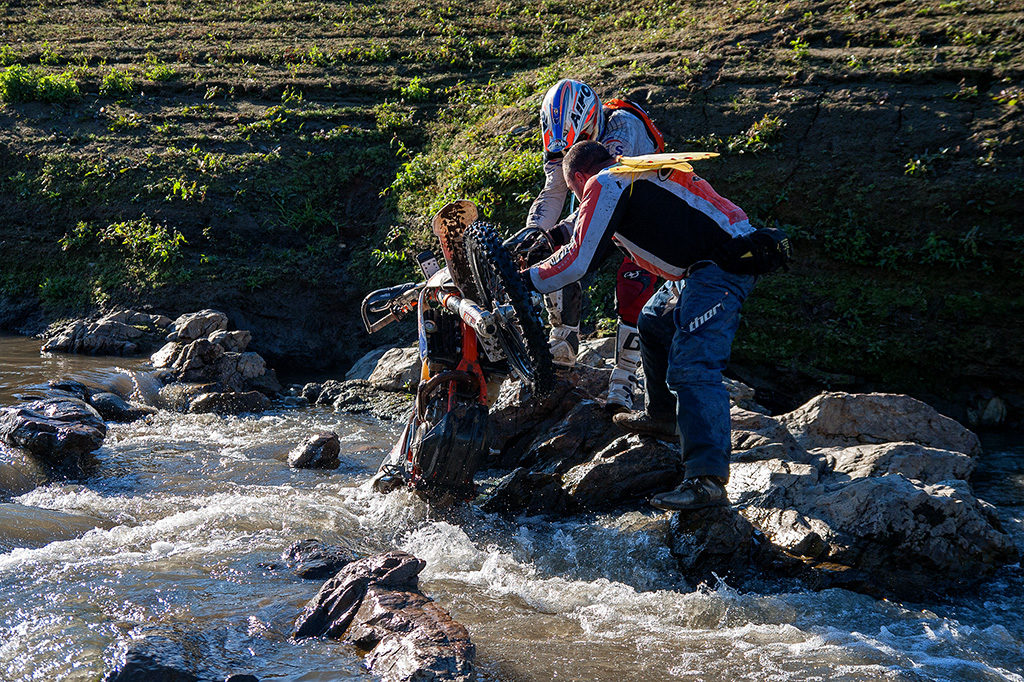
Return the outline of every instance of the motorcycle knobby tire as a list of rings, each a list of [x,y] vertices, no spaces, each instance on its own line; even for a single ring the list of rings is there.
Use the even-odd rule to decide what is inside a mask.
[[[530,293],[493,225],[479,221],[470,225],[463,237],[471,272],[483,300],[477,302],[495,314],[498,339],[514,373],[540,395],[550,392],[554,386],[554,369],[547,339],[539,313],[532,303]]]

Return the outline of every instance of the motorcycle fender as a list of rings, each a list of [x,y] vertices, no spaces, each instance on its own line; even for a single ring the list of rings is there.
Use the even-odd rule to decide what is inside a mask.
[[[472,489],[474,475],[482,464],[488,452],[487,439],[487,408],[482,405],[470,405],[461,418],[454,412],[448,412],[425,434],[418,449],[415,465],[425,483],[431,486]]]

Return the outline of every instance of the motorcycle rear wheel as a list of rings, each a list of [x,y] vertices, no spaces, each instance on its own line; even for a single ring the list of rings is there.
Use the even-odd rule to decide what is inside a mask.
[[[554,369],[551,355],[538,310],[532,303],[528,288],[493,226],[488,223],[478,221],[470,225],[463,237],[473,279],[480,290],[482,299],[478,303],[495,314],[498,339],[514,373],[540,395],[550,392],[554,385]]]

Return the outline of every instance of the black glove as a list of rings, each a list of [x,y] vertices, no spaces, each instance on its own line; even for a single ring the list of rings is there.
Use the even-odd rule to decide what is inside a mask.
[[[520,267],[527,267],[535,265],[550,256],[554,251],[549,235],[542,230],[534,227],[528,227],[521,230],[511,237],[505,240],[504,244],[514,258],[520,263]]]

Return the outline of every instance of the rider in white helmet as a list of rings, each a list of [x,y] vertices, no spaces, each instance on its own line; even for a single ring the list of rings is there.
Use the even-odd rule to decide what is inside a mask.
[[[541,105],[540,116],[544,149],[545,186],[530,207],[526,228],[537,228],[548,234],[554,249],[567,242],[572,233],[574,215],[559,222],[569,191],[562,173],[562,155],[573,144],[586,140],[599,140],[613,156],[635,156],[660,151],[645,123],[639,116],[623,108],[603,107],[596,93],[584,83],[564,78],[548,90]],[[640,310],[654,292],[656,277],[642,269],[627,257],[619,268],[616,283],[616,301],[619,320],[617,331],[616,362],[610,377],[607,406],[612,411],[631,410],[640,352],[636,323]],[[549,341],[555,363],[564,366],[573,366],[578,351],[582,290],[580,283],[575,283],[545,297],[552,329]]]

